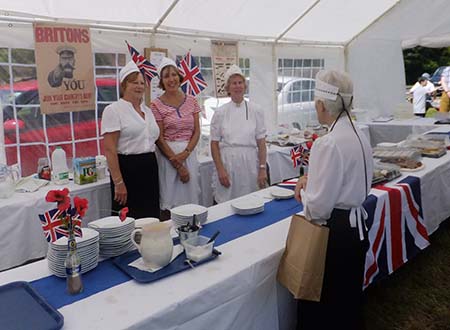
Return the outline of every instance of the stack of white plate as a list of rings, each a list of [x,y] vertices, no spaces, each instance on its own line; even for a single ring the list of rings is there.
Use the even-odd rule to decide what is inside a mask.
[[[271,187],[271,191],[270,192],[273,198],[276,199],[288,199],[293,198],[295,194],[293,190],[279,187],[273,186],[275,187]]]
[[[122,222],[117,215],[104,218],[91,222],[87,225],[100,233],[100,256],[106,258],[118,256],[135,248],[131,240],[131,233],[135,228],[135,219],[128,217]]]
[[[76,237],[77,247],[77,251],[81,260],[81,273],[85,273],[95,268],[98,264],[99,248],[99,234],[97,231],[87,228],[82,228],[83,237]],[[68,252],[68,245],[67,247],[68,237],[63,237],[48,245],[47,260],[48,258],[48,267],[53,274],[59,277],[66,277],[64,262]]]
[[[236,200],[231,203],[231,205],[235,213],[241,215],[250,215],[259,213],[264,211],[264,201],[258,198],[248,197],[244,198],[241,198]]]
[[[204,206],[193,204],[185,204],[187,205],[182,205],[174,208],[170,210],[172,220],[177,227],[181,226],[193,221],[192,220],[194,215],[196,215],[197,224],[202,224],[207,221],[208,209]]]

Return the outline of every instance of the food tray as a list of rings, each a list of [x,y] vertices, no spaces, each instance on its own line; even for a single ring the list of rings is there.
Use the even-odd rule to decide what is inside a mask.
[[[435,139],[437,138],[432,139],[432,136],[418,135],[411,135],[403,143],[402,141],[402,146],[409,148],[414,148],[421,152],[421,155],[424,157],[438,158],[444,156],[446,153],[446,149],[447,145],[444,139]],[[448,136],[447,139],[448,142]]]
[[[222,253],[214,249],[211,256],[198,262],[190,261],[190,263],[185,263],[186,257],[185,251],[182,253],[173,260],[169,265],[153,273],[140,270],[134,267],[128,266],[131,262],[141,257],[140,253],[136,250],[131,251],[113,259],[114,264],[125,273],[138,282],[143,283],[150,283],[186,270],[191,269],[191,264],[194,268],[197,266],[215,259]]]
[[[0,310],[0,329],[17,330],[27,329],[40,330],[54,330],[61,329],[64,323],[64,319],[62,315],[50,305],[30,286],[28,282],[19,281],[7,284],[0,287],[0,305],[2,306]]]
[[[387,182],[391,181],[400,176],[401,176],[401,171],[400,173],[401,168],[399,166],[392,164],[383,163],[379,162],[375,162],[374,165],[372,184],[372,185],[377,184],[383,182]]]

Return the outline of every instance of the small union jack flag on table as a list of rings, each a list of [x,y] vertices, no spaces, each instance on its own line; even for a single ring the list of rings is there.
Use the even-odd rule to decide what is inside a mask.
[[[306,147],[301,144],[297,146],[292,148],[290,152],[291,157],[293,164],[294,169],[298,166],[308,166],[309,162],[309,158],[310,150]]]
[[[61,211],[57,209],[53,209],[42,214],[39,214],[40,221],[46,238],[48,242],[53,242],[64,236],[69,236],[69,230],[67,226],[68,225],[63,219],[63,213],[66,211]],[[80,237],[82,236],[81,225],[81,219],[73,219],[72,223],[74,227],[74,235]]]
[[[396,184],[390,187],[379,185],[372,189],[364,205],[369,217],[367,221],[369,242],[370,246],[366,256],[364,283],[364,288],[379,279],[386,277],[416,255],[419,251],[424,249],[430,244],[422,213],[420,183],[420,178],[409,176]]]
[[[189,51],[184,58],[180,61],[178,65],[180,72],[184,78],[181,84],[181,88],[183,92],[189,95],[193,96],[197,95],[208,86],[202,75],[193,57]]]
[[[135,63],[143,75],[146,79],[146,80],[149,85],[151,81],[155,76],[157,77],[158,76],[157,72],[157,68],[147,59],[142,55],[140,55],[138,51],[133,47],[126,42],[129,51],[132,59]]]

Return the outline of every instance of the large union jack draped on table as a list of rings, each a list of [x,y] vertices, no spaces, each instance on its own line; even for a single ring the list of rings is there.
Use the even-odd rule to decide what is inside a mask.
[[[372,189],[371,193],[364,204],[369,216],[367,223],[369,228],[369,248],[366,258],[364,285],[364,289],[373,282],[390,274],[430,244],[426,228],[423,221],[421,202],[420,178],[409,176],[393,186],[377,186]]]
[[[129,51],[132,59],[135,63],[143,75],[146,79],[147,83],[150,84],[151,80],[156,76],[158,76],[157,72],[157,68],[147,59],[142,55],[140,55],[138,51],[133,47],[126,42]]]
[[[202,75],[193,57],[189,51],[186,55],[178,64],[179,69],[184,78],[181,84],[181,88],[183,92],[189,95],[193,96],[197,95],[208,86]]]
[[[43,214],[39,214],[40,221],[46,238],[48,242],[53,242],[64,236],[69,236],[68,222],[63,220],[65,211],[61,211],[57,209],[53,209]],[[74,227],[74,235],[80,237],[82,236],[81,225],[81,220],[77,218],[72,219],[72,224]]]

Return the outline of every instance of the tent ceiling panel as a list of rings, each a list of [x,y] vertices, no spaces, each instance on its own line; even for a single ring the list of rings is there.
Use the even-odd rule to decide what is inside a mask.
[[[328,0],[321,0],[316,7],[315,7],[286,34],[286,38],[292,39],[321,42],[339,43],[344,44],[350,40],[363,30],[395,4],[398,0],[348,0],[344,1]]]
[[[312,1],[308,0],[284,1],[262,0],[250,0],[246,1],[238,0],[229,0],[225,2],[214,0],[192,0],[188,1],[180,1],[162,24],[173,28],[187,29],[195,31],[205,31],[215,33],[221,33],[248,36],[265,37],[269,37],[273,40],[307,8]]]

